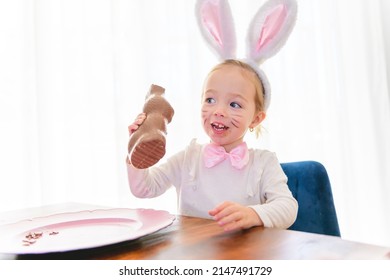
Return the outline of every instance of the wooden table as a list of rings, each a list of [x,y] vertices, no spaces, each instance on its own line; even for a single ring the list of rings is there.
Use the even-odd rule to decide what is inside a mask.
[[[169,260],[178,259],[182,260],[193,259],[200,259],[204,260],[211,259],[219,260],[234,259],[266,259],[270,260],[311,259],[390,259],[390,248],[377,246],[344,240],[337,237],[287,230],[281,230],[257,227],[247,230],[232,232],[223,232],[219,226],[212,220],[181,216],[176,216],[176,220],[169,226],[159,231],[135,240],[120,243],[97,248],[58,253],[27,255],[0,255],[0,259],[121,259],[125,260],[130,259],[160,259]],[[0,223],[4,224],[14,219],[26,218],[27,212],[30,217],[62,211],[96,209],[86,205],[74,204],[65,204],[24,210],[0,214]]]

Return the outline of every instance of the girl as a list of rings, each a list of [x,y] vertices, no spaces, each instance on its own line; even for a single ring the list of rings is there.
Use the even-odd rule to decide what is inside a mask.
[[[159,196],[172,186],[176,188],[179,214],[207,218],[212,218],[226,231],[249,228],[255,226],[286,228],[292,225],[296,218],[298,205],[287,186],[287,180],[274,153],[264,150],[248,149],[243,139],[247,131],[259,130],[259,126],[266,116],[264,105],[264,87],[258,74],[249,64],[233,59],[229,59],[216,66],[208,75],[205,82],[202,95],[201,118],[204,130],[210,139],[210,144],[200,144],[193,140],[186,149],[169,158],[166,163],[146,169],[136,169],[127,161],[128,178],[131,191],[136,197],[149,198]],[[133,133],[142,123],[146,116],[142,113],[135,122],[129,126],[129,132]]]

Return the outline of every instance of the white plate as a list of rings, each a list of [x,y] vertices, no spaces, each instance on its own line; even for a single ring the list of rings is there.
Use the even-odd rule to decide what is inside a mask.
[[[0,253],[19,254],[29,254],[59,252],[82,249],[97,247],[135,239],[157,231],[173,223],[175,217],[167,212],[149,209],[129,209],[120,208],[116,209],[100,209],[89,211],[85,211],[64,213],[43,217],[20,221],[16,223],[0,226]]]

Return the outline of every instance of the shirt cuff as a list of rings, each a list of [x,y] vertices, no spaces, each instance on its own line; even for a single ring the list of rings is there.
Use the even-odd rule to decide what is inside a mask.
[[[271,221],[266,213],[264,213],[264,212],[261,205],[252,205],[248,207],[252,208],[255,211],[263,223],[263,226],[268,228],[273,227],[272,221]]]

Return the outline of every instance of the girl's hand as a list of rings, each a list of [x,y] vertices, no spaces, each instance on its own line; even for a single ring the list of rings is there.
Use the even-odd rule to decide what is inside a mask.
[[[129,136],[133,134],[139,127],[142,124],[146,118],[146,114],[144,113],[140,113],[136,118],[134,122],[130,125],[128,126]],[[131,165],[131,163],[127,155],[126,158],[126,163],[129,165]]]
[[[145,113],[140,113],[132,124],[128,126],[129,135],[133,134],[139,127],[144,121],[146,119],[146,115]]]
[[[215,208],[209,211],[209,213],[218,223],[225,231],[229,231],[241,229],[246,229],[255,226],[262,226],[263,224],[260,218],[257,214],[252,208],[241,205],[233,202],[227,201],[219,205]]]

